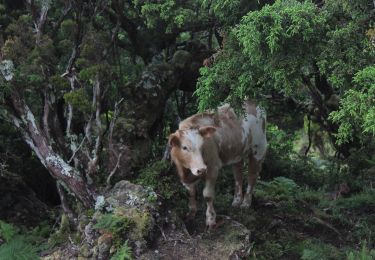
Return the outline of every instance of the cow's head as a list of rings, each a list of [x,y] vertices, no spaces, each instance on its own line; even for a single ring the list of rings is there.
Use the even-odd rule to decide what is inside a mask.
[[[172,160],[183,167],[190,170],[193,174],[197,176],[201,175],[206,172],[207,166],[204,161],[202,154],[202,148],[205,138],[210,138],[217,129],[209,125],[198,129],[178,130],[174,133],[169,136],[169,144],[172,148],[171,153]]]

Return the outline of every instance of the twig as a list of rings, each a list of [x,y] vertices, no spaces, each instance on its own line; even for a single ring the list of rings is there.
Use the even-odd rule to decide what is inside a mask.
[[[113,176],[116,172],[116,171],[119,167],[121,158],[122,157],[122,153],[121,152],[118,156],[116,165],[115,166],[108,177],[106,183],[107,181],[107,187],[110,187],[110,181]]]
[[[312,142],[311,133],[311,117],[309,113],[308,116],[308,146],[305,151],[305,155],[306,157],[311,147]]]
[[[331,225],[325,221],[319,218],[314,216],[312,219],[316,221],[318,223],[324,226],[333,231],[337,234],[338,234],[341,239],[341,233],[335,228]]]
[[[68,161],[69,164],[73,159],[78,151],[82,146],[86,138],[86,137],[85,135],[81,142],[79,146],[77,148],[73,153],[71,157]]]
[[[158,225],[158,227],[160,230],[165,241],[169,241],[168,240],[162,228]]]

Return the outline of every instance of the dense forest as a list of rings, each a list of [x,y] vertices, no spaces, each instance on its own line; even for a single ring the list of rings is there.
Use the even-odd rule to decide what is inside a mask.
[[[370,0],[163,0],[0,0],[0,259],[315,259],[375,259],[375,2]],[[267,111],[267,128],[268,149],[249,209],[231,207],[234,185],[231,167],[224,167],[220,172],[216,187],[215,208],[219,225],[213,230],[207,230],[204,221],[206,207],[202,195],[203,183],[198,184],[198,212],[194,220],[184,218],[188,210],[188,192],[180,182],[170,158],[168,136],[175,131],[182,119],[229,103],[239,116],[244,115],[240,105],[247,99],[253,100]]]

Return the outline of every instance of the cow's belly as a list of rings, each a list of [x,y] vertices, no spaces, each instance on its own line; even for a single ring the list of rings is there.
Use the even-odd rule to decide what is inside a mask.
[[[240,128],[236,128],[238,129],[225,129],[225,134],[220,136],[223,137],[223,136],[226,138],[221,138],[218,142],[219,156],[223,166],[228,165],[230,165],[239,162],[243,159],[244,153],[243,154],[244,148],[244,146],[241,140],[241,136],[242,132]]]

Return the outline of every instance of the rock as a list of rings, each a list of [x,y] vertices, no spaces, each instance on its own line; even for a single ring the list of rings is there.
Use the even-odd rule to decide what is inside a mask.
[[[179,50],[175,52],[172,59],[172,64],[176,67],[180,69],[182,69],[184,68],[192,62],[192,55],[187,51],[183,50]]]
[[[147,240],[152,240],[154,232],[152,232],[155,227],[158,206],[157,205],[157,196],[155,192],[142,186],[131,183],[124,180],[117,183],[105,196],[105,209],[111,209],[114,214],[127,219],[133,224],[128,233],[127,231],[127,237],[134,247],[134,251],[137,255],[146,249]]]
[[[97,200],[97,210],[90,219],[82,216],[79,218],[79,222],[78,228],[83,237],[80,247],[69,243],[65,244],[62,248],[55,251],[42,258],[45,259],[83,259],[109,259],[119,249],[119,245],[123,245],[127,240],[136,256],[145,251],[147,247],[147,242],[153,238],[158,212],[157,196],[155,192],[142,186],[131,183],[127,181],[120,181],[109,191]]]
[[[139,185],[134,184],[128,181],[123,180],[115,184],[115,186],[105,195],[105,199],[109,206],[113,208],[123,207],[130,208],[137,208],[143,211],[156,211],[156,204],[153,199],[156,199],[156,193],[151,190]]]
[[[99,260],[103,260],[108,259],[110,253],[110,249],[112,245],[112,235],[108,233],[101,235],[98,239],[98,258]]]
[[[80,249],[80,256],[86,258],[90,257],[92,255],[92,251],[91,253],[90,248],[88,244],[83,244]]]

